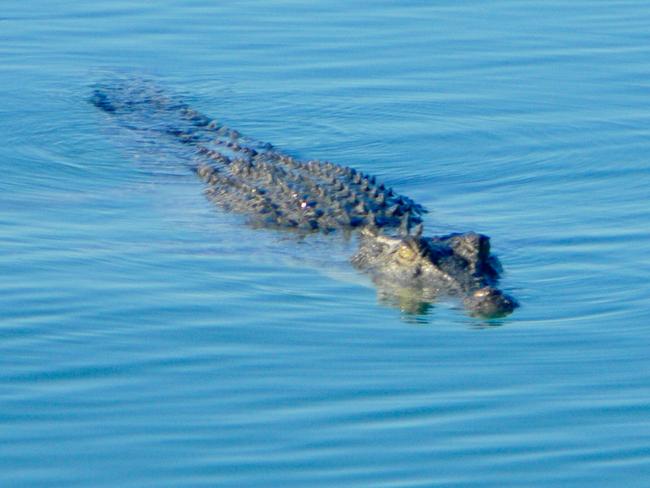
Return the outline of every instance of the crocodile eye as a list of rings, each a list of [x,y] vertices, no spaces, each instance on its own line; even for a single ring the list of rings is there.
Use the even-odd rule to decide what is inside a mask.
[[[416,256],[416,252],[407,245],[404,245],[404,244],[399,247],[398,252],[398,256],[403,259],[409,261],[410,261],[414,260]]]

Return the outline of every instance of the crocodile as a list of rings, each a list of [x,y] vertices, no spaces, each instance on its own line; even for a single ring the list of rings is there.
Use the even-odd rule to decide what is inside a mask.
[[[154,83],[137,80],[121,81],[95,85],[90,102],[119,121],[121,126],[147,137],[161,138],[191,149],[190,168],[205,184],[205,195],[223,210],[247,215],[249,223],[255,226],[289,229],[303,234],[330,233],[357,234],[358,249],[351,259],[354,267],[369,275],[381,290],[398,295],[405,291],[427,302],[434,302],[441,296],[457,296],[471,315],[490,318],[508,315],[518,306],[517,300],[497,288],[501,268],[497,258],[490,251],[490,240],[486,235],[470,232],[428,237],[423,236],[424,207],[381,182],[374,176],[352,168],[325,161],[298,159],[268,143],[255,140],[192,108],[180,99],[168,95]]]

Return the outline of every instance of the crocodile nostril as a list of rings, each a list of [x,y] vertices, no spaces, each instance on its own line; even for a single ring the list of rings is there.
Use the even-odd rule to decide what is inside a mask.
[[[485,298],[491,296],[499,295],[499,292],[493,288],[489,287],[485,287],[480,289],[473,293],[474,298]]]

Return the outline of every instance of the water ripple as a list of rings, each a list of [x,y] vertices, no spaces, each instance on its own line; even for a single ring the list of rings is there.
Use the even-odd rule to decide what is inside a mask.
[[[548,487],[645,486],[650,476],[648,377],[648,182],[648,9],[644,2],[412,2],[257,2],[219,3],[162,1],[148,6],[124,2],[36,2],[7,4],[0,19],[2,64],[0,221],[0,486],[161,486]],[[92,84],[112,73],[153,78],[203,112],[300,157],[326,159],[374,173],[431,210],[426,221],[428,233],[472,230],[487,233],[506,270],[502,285],[523,303],[516,314],[496,322],[467,317],[453,301],[434,304],[415,315],[392,307],[347,263],[355,242],[330,236],[304,240],[246,226],[242,217],[220,213],[201,195],[201,186],[183,164],[191,154],[150,137],[135,141],[87,103]]]

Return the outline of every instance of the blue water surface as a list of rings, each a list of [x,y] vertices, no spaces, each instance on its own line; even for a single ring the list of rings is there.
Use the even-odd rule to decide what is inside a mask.
[[[0,486],[15,487],[434,487],[650,487],[650,43],[650,5],[644,1],[394,1],[288,0],[223,2],[167,0],[152,2],[7,0],[0,11],[0,329]],[[444,301],[414,315],[380,299],[374,286],[347,263],[354,245],[333,235],[303,239],[246,226],[242,217],[222,212],[206,201],[201,185],[172,148],[112,130],[107,118],[88,102],[93,85],[115,75],[151,78],[201,111],[302,158],[326,159],[370,172],[427,207],[427,233],[474,230],[488,234],[504,266],[503,287],[523,304],[508,318],[488,322],[468,316],[457,303]]]

